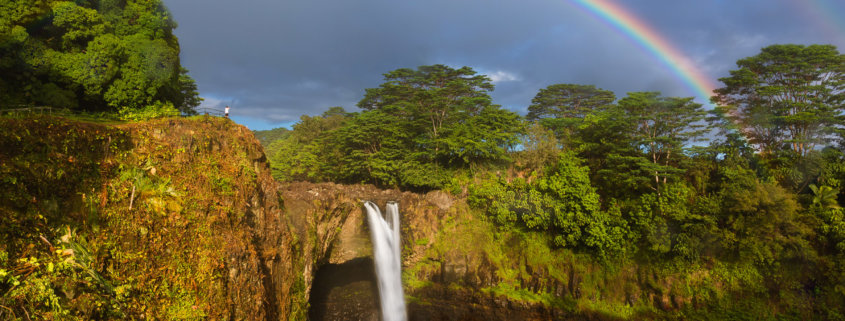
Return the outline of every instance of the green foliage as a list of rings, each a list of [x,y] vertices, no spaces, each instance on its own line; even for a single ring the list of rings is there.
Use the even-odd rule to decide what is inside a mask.
[[[634,92],[619,101],[618,105],[610,106],[600,112],[588,114],[573,133],[571,143],[580,156],[586,160],[592,171],[591,176],[601,195],[607,198],[626,199],[631,198],[630,190],[638,193],[659,192],[668,182],[677,181],[684,170],[680,168],[687,157],[686,152],[690,144],[700,139],[704,132],[699,123],[705,117],[701,105],[693,102],[691,98],[662,97],[656,92]]]
[[[141,121],[164,117],[170,117],[179,116],[180,112],[170,103],[155,102],[151,105],[138,109],[130,108],[121,108],[119,112],[120,118],[124,120],[137,121]]]
[[[835,126],[834,119],[842,112],[845,69],[845,55],[840,54],[833,45],[813,45],[807,46],[790,44],[786,45],[774,45],[763,48],[758,55],[736,61],[739,69],[730,72],[731,76],[720,79],[726,86],[715,90],[716,95],[711,99],[725,110],[720,115],[726,119],[723,123],[738,124],[739,128],[760,151],[765,156],[784,149],[803,155],[814,150],[817,145],[826,141]]]
[[[348,121],[345,125],[330,133],[325,141],[331,142],[328,147],[334,157],[326,160],[331,170],[327,173],[331,177],[337,177],[340,181],[373,183],[396,187],[400,182],[400,174],[404,171],[414,171],[419,163],[403,163],[404,143],[411,139],[405,130],[401,125],[397,117],[379,110],[358,114]]]
[[[330,132],[342,126],[345,121],[352,115],[346,112],[341,107],[333,107],[319,116],[312,117],[303,115],[299,122],[293,126],[293,130],[284,134],[283,138],[270,142],[265,151],[269,157],[274,178],[281,181],[304,180],[320,180],[329,175],[323,170],[334,170],[317,157],[324,152],[329,152],[333,145],[330,141],[323,143],[326,139],[320,138],[330,134]],[[334,153],[325,156],[330,160],[335,160],[339,155]]]
[[[528,113],[525,117],[529,120],[538,120],[545,126],[554,131],[558,138],[567,138],[573,129],[578,127],[586,116],[600,111],[607,108],[616,98],[612,92],[598,88],[592,85],[562,84],[554,84],[540,90],[532,100],[532,104],[528,108]]]
[[[545,175],[531,184],[519,178],[510,183],[501,179],[484,181],[470,188],[469,201],[471,205],[483,208],[498,224],[519,225],[536,230],[547,231],[553,236],[554,242],[557,246],[576,248],[588,248],[603,257],[623,252],[623,238],[626,227],[615,210],[604,211],[600,209],[599,198],[589,181],[588,168],[581,165],[581,161],[570,153],[562,153],[557,163],[547,169]]]
[[[693,98],[660,97],[657,92],[634,92],[619,101],[618,108],[622,110],[625,120],[633,124],[632,130],[629,134],[635,149],[644,152],[644,156],[649,162],[644,162],[640,159],[633,162],[635,167],[639,167],[642,171],[652,173],[654,183],[647,186],[652,190],[660,192],[661,185],[665,185],[668,178],[676,175],[680,172],[674,168],[678,158],[682,158],[684,145],[694,142],[704,133],[699,123],[704,117],[704,112],[701,105],[693,102]]]
[[[3,160],[0,164],[0,189],[4,190],[0,198],[0,251],[5,246],[10,255],[17,256],[27,243],[23,240],[37,240],[39,235],[51,233],[45,226],[46,222],[65,224],[85,218],[84,213],[64,213],[61,209],[74,207],[86,197],[91,198],[90,186],[95,185],[102,175],[113,171],[113,164],[104,158],[118,154],[128,148],[128,135],[122,130],[94,124],[79,124],[60,118],[35,116],[26,119],[0,118],[0,126],[4,129],[0,135],[0,148],[4,151]],[[78,190],[85,190],[81,195]]]
[[[9,261],[5,252],[0,251],[0,305],[7,309],[0,312],[0,317],[13,320],[23,320],[30,318],[49,320],[80,320],[122,318],[126,317],[123,311],[126,307],[127,297],[131,292],[131,284],[118,285],[102,276],[97,270],[98,259],[94,256],[86,239],[67,226],[56,231],[56,234],[65,233],[52,243],[42,238],[45,243],[39,244],[49,251],[36,251],[29,256],[22,257],[13,262]]]
[[[839,193],[839,189],[828,186],[824,186],[818,187],[813,184],[808,185],[812,191],[814,195],[812,202],[813,206],[824,208],[840,208],[837,201],[837,196]]]
[[[200,102],[194,82],[180,65],[178,41],[171,32],[175,25],[161,1],[87,2],[51,1],[17,1],[0,6],[0,56],[0,72],[9,76],[0,81],[0,98],[8,105],[44,105],[74,109],[105,110],[139,109],[154,104],[171,104],[181,111],[188,113]]]
[[[815,211],[818,216],[821,220],[819,231],[825,242],[826,246],[826,250],[830,251],[834,253],[845,254],[845,212],[840,208],[817,208]]]
[[[521,139],[523,147],[522,151],[516,153],[514,160],[515,165],[530,171],[536,170],[540,170],[549,164],[555,161],[560,150],[558,141],[555,137],[554,132],[535,122],[528,126],[526,132]]]
[[[510,160],[508,151],[517,144],[517,136],[523,129],[523,123],[518,115],[492,104],[488,92],[494,88],[486,76],[478,75],[469,67],[457,69],[442,65],[420,66],[417,70],[401,69],[385,74],[385,82],[378,88],[367,89],[367,94],[359,104],[364,112],[349,114],[339,107],[334,107],[321,116],[303,116],[286,138],[269,144],[274,177],[283,180],[333,181],[351,183],[370,183],[382,186],[427,190],[444,187],[455,172],[504,163]]]
[[[268,155],[272,155],[274,150],[269,148],[270,144],[276,141],[286,139],[290,134],[292,130],[282,127],[269,130],[259,130],[253,131],[253,133],[265,149],[265,153]]]
[[[723,232],[721,238],[724,248],[736,259],[770,265],[779,259],[802,259],[814,256],[814,252],[807,240],[808,226],[797,202],[793,194],[776,185],[758,180],[745,169],[732,170],[727,168],[725,175],[726,183],[720,193],[722,200],[718,223]]]
[[[494,89],[487,76],[478,75],[469,67],[454,69],[444,65],[419,66],[417,70],[399,69],[385,74],[385,82],[378,88],[368,89],[364,98],[357,105],[366,110],[380,110],[386,115],[396,117],[405,131],[414,134],[410,146],[419,146],[410,150],[421,163],[433,163],[439,166],[455,164],[464,165],[498,161],[506,158],[504,147],[515,144],[516,135],[520,130],[518,116],[492,104],[488,92]]]

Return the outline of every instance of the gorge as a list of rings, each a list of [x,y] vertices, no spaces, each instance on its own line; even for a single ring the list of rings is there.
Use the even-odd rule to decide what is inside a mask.
[[[714,302],[742,297],[731,289],[744,284],[735,275],[724,277],[737,267],[716,262],[681,270],[659,265],[634,262],[608,264],[577,251],[556,247],[548,236],[517,229],[502,229],[467,205],[466,194],[437,191],[418,193],[360,185],[296,182],[282,184],[273,180],[261,146],[249,130],[222,118],[167,119],[116,125],[96,124],[45,116],[24,119],[0,118],[1,182],[5,194],[0,199],[0,268],[11,273],[3,276],[0,319],[22,318],[26,314],[40,318],[93,319],[366,320],[377,320],[379,306],[371,239],[363,200],[369,200],[383,209],[393,200],[401,209],[402,224],[399,231],[403,288],[408,320],[617,320],[671,318],[683,319],[705,310]]]

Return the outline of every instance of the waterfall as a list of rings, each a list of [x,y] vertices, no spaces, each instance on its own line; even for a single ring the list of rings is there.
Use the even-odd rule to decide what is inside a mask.
[[[406,313],[403,290],[401,283],[401,266],[398,205],[394,202],[388,202],[386,208],[387,218],[383,217],[378,207],[373,202],[365,201],[373,246],[374,258],[382,311],[382,317],[384,321],[393,321],[406,320]]]

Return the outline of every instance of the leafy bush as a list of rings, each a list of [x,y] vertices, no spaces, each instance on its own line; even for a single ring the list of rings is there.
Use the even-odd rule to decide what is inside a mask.
[[[123,318],[126,300],[131,291],[131,285],[125,284],[117,286],[97,272],[98,259],[85,238],[69,227],[64,227],[54,232],[63,235],[53,242],[46,240],[27,255],[13,261],[9,261],[6,253],[0,250],[0,306],[7,308],[0,310],[0,319],[23,320],[33,319],[46,320],[82,320]]]
[[[176,109],[172,103],[168,102],[162,102],[158,101],[150,105],[148,105],[140,109],[136,109],[127,107],[121,108],[119,111],[120,118],[124,120],[135,121],[140,121],[164,117],[170,117],[179,116],[180,112]]]
[[[547,168],[544,176],[530,183],[518,178],[509,183],[502,178],[489,179],[471,187],[468,200],[472,206],[483,208],[495,222],[505,225],[519,225],[535,230],[547,231],[553,235],[555,244],[562,247],[582,247],[590,249],[602,257],[621,252],[624,248],[623,238],[626,233],[627,225],[622,219],[619,211],[616,207],[606,211],[601,209],[598,195],[590,184],[587,167],[580,165],[582,161],[570,153],[563,153],[555,164]]]

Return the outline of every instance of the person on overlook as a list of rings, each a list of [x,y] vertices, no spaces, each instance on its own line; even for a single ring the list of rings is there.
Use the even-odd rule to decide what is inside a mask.
[[[227,117],[229,117],[229,113],[230,107],[227,105],[225,108],[225,117],[229,118]]]

